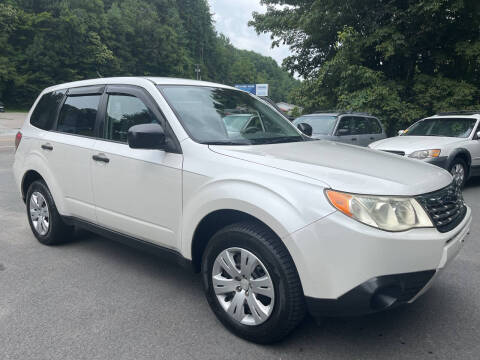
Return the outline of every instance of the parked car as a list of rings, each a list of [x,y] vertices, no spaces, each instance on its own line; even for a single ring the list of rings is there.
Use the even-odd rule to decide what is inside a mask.
[[[443,113],[418,121],[406,130],[398,132],[400,136],[383,140],[370,144],[370,148],[389,152],[439,166],[450,171],[456,181],[463,186],[470,176],[480,176],[480,111],[459,111],[455,112]]]
[[[470,228],[472,211],[463,201],[461,192],[445,170],[390,154],[328,141],[317,141],[305,136],[276,110],[253,95],[220,84],[168,78],[100,78],[45,88],[36,101],[15,141],[16,150],[13,168],[18,190],[26,204],[26,211],[32,232],[43,245],[54,245],[68,240],[74,225],[134,246],[168,254],[182,264],[201,272],[207,300],[218,319],[235,334],[251,341],[265,343],[281,340],[299,324],[307,310],[315,317],[372,313],[412,302],[430,287],[432,280],[458,253]],[[262,121],[263,130],[229,133],[224,119],[233,113],[256,114]]]
[[[3,103],[1,101],[0,103],[0,112],[5,112],[5,108]]]
[[[294,120],[293,124],[298,125],[302,123],[310,125],[312,129],[312,137],[316,139],[321,139],[342,142],[362,146],[367,146],[372,142],[386,138],[386,135],[381,123],[377,118],[364,113],[346,112],[319,112],[311,114],[304,115]]]
[[[288,119],[288,120],[293,121],[294,119],[293,117],[289,115],[281,109],[278,106],[275,101],[268,96],[259,96],[259,98],[265,101],[275,108],[276,110]]]

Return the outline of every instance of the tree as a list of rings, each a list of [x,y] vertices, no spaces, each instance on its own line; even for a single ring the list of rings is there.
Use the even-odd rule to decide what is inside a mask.
[[[203,79],[232,85],[243,82],[266,82],[271,84],[273,98],[278,101],[285,99],[298,82],[276,64],[274,60],[249,51],[236,49],[225,36],[215,33],[207,0],[5,0],[0,5],[0,98],[9,106],[27,107],[31,105],[41,90],[54,84],[101,76],[169,76],[195,78],[194,65],[200,64]]]
[[[437,0],[425,1],[403,0],[350,0],[346,1],[324,0],[263,0],[269,6],[266,14],[254,14],[252,24],[258,32],[271,32],[275,44],[283,42],[291,47],[294,54],[285,60],[284,65],[291,72],[296,71],[307,80],[294,96],[299,104],[310,110],[321,108],[349,108],[354,110],[369,111],[383,119],[390,134],[419,118],[440,111],[479,106],[480,68],[480,3],[475,0]]]

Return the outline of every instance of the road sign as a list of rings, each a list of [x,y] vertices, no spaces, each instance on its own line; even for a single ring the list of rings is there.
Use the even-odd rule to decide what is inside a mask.
[[[259,96],[268,96],[269,85],[267,84],[256,84],[256,95]]]
[[[244,91],[254,94],[256,94],[256,85],[254,84],[238,84],[240,85],[235,85],[235,88],[237,88]]]

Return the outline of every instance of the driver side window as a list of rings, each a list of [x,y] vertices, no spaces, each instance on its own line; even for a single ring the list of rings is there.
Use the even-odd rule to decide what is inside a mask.
[[[128,130],[135,125],[153,123],[159,123],[155,116],[141,100],[135,96],[125,95],[109,95],[106,114],[106,120],[104,128],[104,138],[110,140],[127,143]]]
[[[337,136],[342,136],[351,135],[351,121],[352,117],[346,116],[347,117],[342,117],[339,122],[336,133]]]

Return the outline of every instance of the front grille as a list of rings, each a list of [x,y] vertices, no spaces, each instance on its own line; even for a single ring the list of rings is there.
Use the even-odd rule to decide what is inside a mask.
[[[403,156],[405,156],[405,152],[403,151],[387,150],[382,150],[382,151],[398,155]]]
[[[423,207],[426,210],[432,221],[439,231],[443,233],[453,229],[464,219],[466,212],[466,208],[460,187],[454,182],[450,185],[440,190],[427,194],[416,197],[417,200]]]

